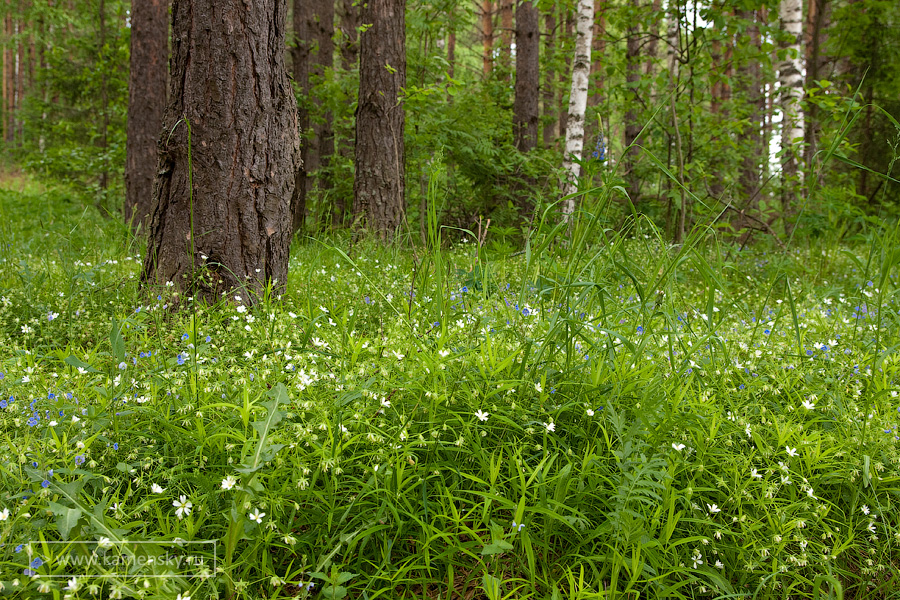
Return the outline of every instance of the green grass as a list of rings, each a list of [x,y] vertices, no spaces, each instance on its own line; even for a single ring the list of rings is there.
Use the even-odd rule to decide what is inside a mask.
[[[173,312],[173,288],[139,289],[140,250],[120,225],[100,218],[63,192],[21,182],[0,192],[0,531],[0,595],[59,598],[77,584],[76,597],[400,598],[889,598],[896,588],[900,481],[896,232],[874,231],[841,247],[814,240],[784,252],[761,249],[738,252],[698,229],[678,248],[667,247],[641,218],[619,231],[605,229],[603,203],[580,215],[566,244],[559,229],[539,223],[523,255],[507,256],[471,242],[448,245],[433,216],[427,249],[382,248],[343,240],[296,240],[286,295],[261,299],[252,310],[233,300]],[[91,567],[65,566],[65,558],[119,555],[133,562],[186,548],[207,562],[176,567],[159,562],[134,571],[96,559]],[[216,540],[215,546],[179,546],[177,541]]]

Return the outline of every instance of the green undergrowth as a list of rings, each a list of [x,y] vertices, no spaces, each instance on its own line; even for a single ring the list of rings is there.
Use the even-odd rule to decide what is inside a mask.
[[[464,232],[440,230],[431,214],[429,244],[415,249],[300,238],[294,243],[287,292],[200,306],[175,295],[174,286],[138,287],[142,251],[115,222],[104,221],[58,191],[25,188],[0,192],[0,576],[2,595],[15,597],[256,598],[888,598],[896,587],[900,486],[896,232],[876,230],[843,247],[817,242],[787,250],[734,249],[700,228],[680,247],[666,246],[652,226],[639,217],[617,232],[604,228],[603,206],[585,210],[567,231],[539,220],[521,255],[494,254]]]

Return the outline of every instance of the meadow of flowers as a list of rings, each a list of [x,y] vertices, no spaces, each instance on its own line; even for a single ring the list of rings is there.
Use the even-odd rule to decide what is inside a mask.
[[[140,246],[115,223],[96,218],[61,192],[23,185],[0,195],[0,595],[7,597],[97,598],[735,598],[889,597],[897,585],[900,530],[896,509],[900,489],[897,274],[900,257],[893,232],[873,231],[841,246],[812,240],[787,251],[736,250],[700,230],[678,249],[669,247],[641,220],[618,232],[599,229],[600,219],[583,218],[567,242],[557,230],[537,229],[524,254],[508,257],[454,231],[454,244],[411,250],[297,239],[286,293],[251,299],[237,292],[213,306],[200,306],[168,284],[139,288]]]

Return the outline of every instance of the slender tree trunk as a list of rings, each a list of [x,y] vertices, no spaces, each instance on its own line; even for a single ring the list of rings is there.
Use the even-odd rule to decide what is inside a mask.
[[[802,6],[800,0],[780,0],[779,13],[782,31],[791,39],[785,46],[787,52],[785,58],[779,65],[779,80],[781,91],[781,105],[783,117],[782,132],[782,146],[785,158],[782,170],[783,177],[782,188],[782,212],[785,217],[789,217],[797,200],[800,181],[802,173],[798,163],[803,154],[798,146],[804,138],[804,117],[800,103],[803,95],[803,54],[800,47],[802,32]]]
[[[493,40],[494,36],[493,25],[493,6],[491,0],[483,0],[481,7],[481,28],[483,47],[483,73],[485,77],[489,76],[492,70],[493,60]]]
[[[511,66],[511,60],[512,54],[511,50],[514,31],[513,18],[513,0],[498,0],[500,3],[500,60],[503,67],[508,70]]]
[[[253,303],[262,298],[269,284],[277,295],[283,291],[287,279],[289,248],[292,236],[290,208],[299,151],[296,104],[284,63],[287,0],[174,0],[172,11],[173,34],[171,87],[160,144],[160,166],[154,189],[155,198],[142,281],[155,286],[172,280],[176,288],[212,304],[237,291],[243,302]]]
[[[640,33],[637,16],[640,6],[640,0],[630,0],[631,14],[626,33],[626,83],[627,107],[625,115],[625,130],[624,145],[626,149],[624,157],[624,175],[627,191],[632,203],[637,204],[640,200],[640,183],[636,169],[638,150],[633,147],[629,149],[637,140],[641,127],[638,109],[640,105],[639,86],[641,78]]]
[[[316,17],[315,24],[315,34],[317,50],[311,70],[315,83],[323,81],[326,75],[334,66],[334,21],[335,17],[334,4],[335,0],[315,0]],[[313,127],[317,145],[318,167],[317,171],[319,188],[322,192],[332,189],[333,183],[330,168],[335,146],[332,112],[324,107],[324,99],[317,94],[314,100],[320,118]],[[339,206],[331,207],[331,223],[340,223],[343,219],[343,203]]]
[[[604,64],[606,41],[604,0],[594,0],[594,28],[592,36],[592,56],[588,102],[588,116],[585,127],[585,135],[586,143],[592,144],[599,160],[601,148],[604,153],[604,158],[608,158],[608,148],[607,137],[601,126],[600,109],[604,101]]]
[[[455,77],[456,55],[456,33],[455,26],[451,25],[451,28],[447,36],[447,49],[448,71],[448,75],[451,79]]]
[[[8,46],[4,46],[3,53],[3,104],[2,109],[3,139],[6,143],[10,141],[11,100],[10,87],[10,83],[12,76],[12,53]],[[8,12],[4,15],[3,27],[5,40],[10,38],[10,16]]]
[[[16,25],[17,36],[18,34],[16,69],[16,126],[15,133],[17,146],[21,146],[24,141],[24,122],[23,113],[25,90],[25,66],[24,62],[25,58],[24,31],[24,22],[20,19]]]
[[[544,52],[545,60],[544,81],[541,92],[542,105],[543,139],[543,144],[545,148],[553,147],[559,134],[554,98],[556,75],[552,65],[555,51],[555,38],[556,20],[552,9],[545,16]]]
[[[574,194],[578,188],[578,178],[580,174],[580,162],[583,153],[584,137],[584,119],[586,108],[591,59],[591,47],[593,28],[593,0],[579,0],[577,7],[577,27],[570,96],[563,168],[566,174],[564,195]],[[573,214],[575,207],[575,198],[570,198],[565,201],[563,211],[566,218]]]
[[[341,35],[340,52],[340,65],[345,74],[358,69],[359,53],[359,39],[360,9],[354,0],[340,0],[338,6]],[[347,134],[342,133],[337,146],[337,151],[345,164],[352,164],[355,152],[355,135],[351,132]],[[344,224],[352,201],[348,204],[347,200],[343,194],[334,194],[333,225],[339,226]]]
[[[168,10],[169,0],[133,0],[131,16],[131,45],[125,176],[126,198],[124,209],[124,219],[137,232],[146,233],[152,208],[153,186],[157,168],[157,152],[167,98],[168,48]]]
[[[560,24],[564,24],[564,35],[559,41],[559,52],[564,53],[564,68],[558,72],[558,79],[559,83],[557,87],[558,97],[558,130],[562,136],[566,129],[568,121],[568,104],[566,96],[566,92],[571,82],[569,75],[572,60],[571,55],[565,54],[566,44],[566,40],[573,40],[574,26],[573,14],[567,3],[564,2],[559,4],[560,14]]]
[[[105,0],[100,0],[98,7],[99,25],[98,35],[99,47],[98,55],[100,63],[100,91],[101,117],[100,132],[98,144],[103,156],[101,162],[102,166],[99,176],[99,189],[105,192],[108,187],[109,172],[108,167],[108,137],[110,121],[109,112],[108,73],[108,66],[106,62],[106,45],[107,41]],[[108,211],[104,203],[98,203],[98,207]]]
[[[340,15],[339,13],[341,36],[340,52],[341,60],[341,68],[345,71],[350,71],[354,69],[358,66],[359,51],[359,34],[358,30],[360,23],[360,11],[354,0],[340,0]]]
[[[401,95],[405,86],[406,74],[405,27],[405,0],[369,0],[364,9],[363,22],[371,25],[361,36],[361,53],[359,95],[356,126],[356,177],[354,187],[354,215],[357,220],[363,219],[370,231],[386,242],[392,239],[405,217],[405,177],[404,110]]]
[[[513,109],[513,129],[516,148],[522,152],[527,152],[536,147],[538,136],[539,108],[539,50],[538,9],[528,0],[520,0],[516,10],[516,71],[515,94]]]
[[[806,89],[811,90],[816,87],[816,82],[822,78],[820,72],[824,64],[822,49],[825,42],[830,19],[830,5],[827,0],[808,0],[805,40]],[[811,173],[815,172],[821,174],[815,163],[820,125],[819,120],[819,110],[815,103],[809,103],[806,116],[805,141],[805,162]]]
[[[761,168],[765,151],[762,144],[765,110],[765,101],[760,63],[762,52],[758,15],[756,11],[745,10],[739,13],[740,17],[749,23],[746,29],[746,45],[753,50],[738,67],[738,81],[743,90],[748,109],[747,128],[743,136],[745,142],[741,152],[742,157],[739,175],[739,197],[735,207],[740,212],[735,212],[731,220],[734,230],[741,231],[747,226],[748,220],[745,215],[758,212],[760,186],[762,177]]]
[[[307,216],[307,203],[310,181],[310,173],[316,168],[314,136],[310,118],[311,98],[311,80],[312,54],[315,48],[315,3],[309,0],[294,0],[293,9],[293,25],[294,43],[292,51],[293,78],[300,90],[301,99],[298,105],[298,123],[300,138],[300,159],[296,173],[293,195],[291,199],[292,233],[300,232],[304,227]]]

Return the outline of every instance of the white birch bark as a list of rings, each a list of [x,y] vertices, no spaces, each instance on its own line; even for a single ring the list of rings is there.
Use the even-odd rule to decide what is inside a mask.
[[[564,194],[569,195],[577,192],[577,182],[580,175],[580,162],[583,152],[585,116],[591,60],[591,53],[594,9],[593,0],[578,0],[577,13],[575,52],[573,63],[572,79],[566,131],[563,169],[565,173]],[[564,201],[563,212],[566,219],[575,211],[575,198],[569,198]]]
[[[785,47],[787,51],[784,59],[779,64],[780,98],[783,118],[782,125],[782,148],[787,151],[788,163],[785,170],[797,173],[796,159],[803,154],[792,147],[804,140],[804,117],[800,103],[803,95],[803,53],[801,49],[802,21],[802,0],[780,0],[779,13],[782,30],[791,38]]]

